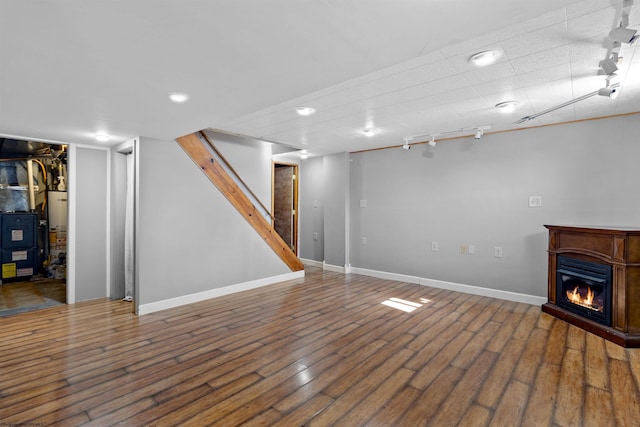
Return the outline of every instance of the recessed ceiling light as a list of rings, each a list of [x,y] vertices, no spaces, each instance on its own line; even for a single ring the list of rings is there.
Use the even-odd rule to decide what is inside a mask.
[[[368,128],[363,131],[363,133],[364,135],[369,137],[374,136],[377,132],[377,130],[373,128]]]
[[[300,106],[296,107],[296,113],[302,116],[307,116],[311,115],[315,113],[315,109],[311,107],[305,106]]]
[[[190,97],[186,94],[182,93],[170,93],[169,96],[170,100],[176,103],[181,103],[186,102],[189,98]]]
[[[518,101],[507,101],[496,104],[495,107],[504,113],[509,113],[514,111],[516,106],[518,105]]]
[[[97,133],[99,134],[95,134],[95,136],[96,140],[102,142],[106,142],[110,140],[110,137],[107,135],[103,133]]]
[[[484,51],[476,53],[469,57],[468,62],[473,65],[480,67],[489,65],[495,62],[500,56],[500,52],[496,50],[487,50],[489,51]]]

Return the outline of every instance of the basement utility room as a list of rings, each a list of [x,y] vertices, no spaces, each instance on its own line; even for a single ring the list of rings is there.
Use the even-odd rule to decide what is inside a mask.
[[[1,260],[0,281],[0,317],[22,312],[66,303],[67,207],[67,146],[4,138],[0,138],[0,256]]]

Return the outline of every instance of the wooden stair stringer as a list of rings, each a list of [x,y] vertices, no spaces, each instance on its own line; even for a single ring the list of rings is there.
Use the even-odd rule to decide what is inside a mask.
[[[273,227],[260,213],[238,185],[213,156],[196,132],[176,139],[178,143],[200,169],[263,239],[270,247],[293,272],[304,270],[304,265],[291,249],[277,233]]]

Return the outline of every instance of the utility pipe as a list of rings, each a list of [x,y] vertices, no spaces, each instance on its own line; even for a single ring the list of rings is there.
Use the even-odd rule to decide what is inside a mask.
[[[28,158],[27,163],[28,182],[29,200],[29,211],[35,211],[35,193],[34,189],[33,168],[33,160]]]

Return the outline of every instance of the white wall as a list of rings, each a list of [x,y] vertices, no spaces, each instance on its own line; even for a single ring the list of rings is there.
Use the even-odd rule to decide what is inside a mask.
[[[138,156],[138,217],[136,242],[138,293],[136,302],[140,305],[147,305],[170,299],[183,297],[239,284],[291,273],[289,269],[208,179],[194,162],[189,158],[175,141],[163,141],[140,137]],[[248,164],[235,168],[254,171],[243,177],[247,183],[266,181],[270,183],[270,162],[265,176],[262,168],[251,168]],[[263,163],[262,148],[254,151],[248,150],[243,154],[244,162]]]
[[[478,141],[468,138],[440,142],[435,148],[419,145],[408,151],[399,148],[353,154],[351,165],[351,264],[356,267],[545,297],[547,286],[547,232],[543,224],[640,226],[640,169],[637,165],[640,158],[640,119],[638,115],[628,116],[488,135]],[[543,196],[543,207],[528,208],[528,196]],[[461,255],[460,246],[475,245],[476,255]],[[495,246],[503,247],[503,258],[495,258]],[[431,241],[439,242],[440,251],[431,251]],[[358,206],[361,199],[367,199],[367,208]],[[366,237],[367,245],[361,245],[361,237]]]

